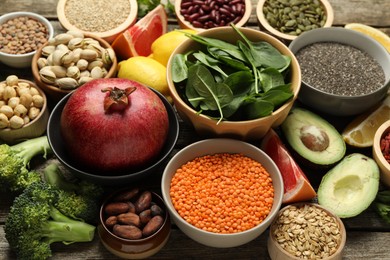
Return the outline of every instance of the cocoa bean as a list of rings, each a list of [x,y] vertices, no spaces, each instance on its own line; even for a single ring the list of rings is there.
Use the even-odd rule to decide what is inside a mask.
[[[120,225],[116,224],[118,225],[114,225],[113,229],[113,233],[118,236],[123,238],[133,240],[142,238],[142,232],[138,227],[131,225]]]
[[[150,208],[151,203],[152,199],[152,195],[151,192],[147,191],[144,191],[137,200],[134,204],[136,211],[138,214],[146,209]]]
[[[144,225],[146,224],[150,221],[152,217],[152,213],[151,209],[147,209],[147,210],[142,211],[139,215],[141,223]]]
[[[117,216],[111,216],[107,218],[105,222],[105,224],[107,228],[112,228],[116,223],[117,225],[118,221]]]
[[[136,213],[135,205],[133,203],[129,201],[128,203],[127,201],[129,208],[128,212]]]
[[[140,217],[136,214],[131,212],[126,212],[128,213],[123,213],[117,216],[117,219],[119,223],[129,225],[133,225],[138,227],[142,226],[141,225]]]
[[[128,212],[129,211],[129,207],[128,203],[122,202],[112,202],[110,203],[109,203],[105,206],[104,211],[106,214],[110,216]]]
[[[151,209],[151,213],[153,217],[154,216],[158,215],[163,216],[164,212],[161,207],[156,204],[152,205],[150,209]]]
[[[154,216],[145,226],[142,231],[142,235],[145,237],[147,237],[155,233],[163,224],[164,220],[162,216],[156,215],[158,216]]]
[[[133,189],[128,191],[124,191],[116,195],[113,199],[113,201],[121,202],[125,202],[129,201],[137,195],[138,195],[139,191],[139,189],[137,188],[133,188]]]

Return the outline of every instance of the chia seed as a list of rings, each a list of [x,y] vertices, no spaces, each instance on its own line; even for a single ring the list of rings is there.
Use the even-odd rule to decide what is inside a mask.
[[[356,96],[368,94],[382,87],[385,81],[385,77],[383,69],[376,60],[366,53],[352,46],[334,42],[321,42],[308,45],[297,52],[296,57],[301,67],[302,81],[317,89],[334,95],[351,96]]]

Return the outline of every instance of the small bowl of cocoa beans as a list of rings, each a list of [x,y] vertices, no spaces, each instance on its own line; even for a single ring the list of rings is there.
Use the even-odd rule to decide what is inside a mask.
[[[10,67],[17,68],[25,68],[31,66],[32,59],[37,50],[50,39],[54,36],[54,29],[50,22],[44,16],[30,12],[13,12],[5,14],[0,17],[0,62],[1,62]]]
[[[113,254],[119,257],[127,259],[137,259],[150,257],[162,249],[168,240],[170,234],[171,226],[170,218],[168,212],[162,199],[157,193],[147,190],[136,188],[127,188],[116,191],[109,195],[102,205],[100,211],[100,222],[98,228],[98,232],[101,241],[105,248]]]
[[[198,31],[202,31],[207,29],[224,26],[228,26],[232,23],[239,27],[243,27],[248,21],[252,12],[252,4],[250,0],[217,0],[219,1],[211,0],[202,1],[192,0],[177,0],[175,3],[175,13],[180,27],[184,29],[190,29]]]
[[[49,112],[47,106],[47,99],[45,93],[33,82],[28,80],[22,79],[15,75],[8,75],[4,81],[0,82],[0,141],[10,144],[14,144],[26,139],[38,137],[45,133],[49,116]]]

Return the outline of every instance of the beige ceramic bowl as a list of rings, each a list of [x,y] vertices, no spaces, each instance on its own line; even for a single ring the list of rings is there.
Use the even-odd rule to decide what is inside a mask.
[[[202,31],[206,29],[204,28],[193,25],[191,20],[185,18],[185,17],[182,13],[182,2],[188,2],[188,0],[186,1],[180,0],[176,0],[175,3],[175,12],[179,25],[182,29],[190,29],[198,31]],[[245,25],[248,21],[251,15],[252,11],[252,1],[250,0],[242,0],[245,4],[245,11],[244,11],[241,19],[236,23],[234,24],[238,27],[241,27]],[[210,13],[212,12],[210,11],[207,12],[209,13],[205,13],[205,18],[208,14],[211,18],[214,14]],[[199,11],[193,15],[201,17]],[[209,28],[219,27],[215,24],[212,26],[206,27]],[[214,21],[215,23],[215,19],[210,19],[206,18],[206,21]],[[226,5],[230,7],[229,1],[224,1],[228,3]],[[207,5],[208,7],[215,6],[216,5]]]
[[[8,66],[16,68],[27,68],[31,66],[32,59],[36,52],[36,50],[28,53],[22,54],[9,54],[4,52],[0,52],[0,62],[1,62]],[[22,16],[26,16],[30,18],[34,19],[40,22],[47,27],[47,33],[48,31],[47,39],[52,38],[54,34],[54,30],[52,24],[44,17],[38,14],[30,12],[11,12],[13,13],[8,13],[0,16],[0,25],[11,19]]]
[[[278,226],[276,225],[278,220],[286,211],[291,209],[292,207],[296,207],[313,206],[320,209],[328,215],[332,217],[336,220],[341,237],[338,242],[338,246],[336,250],[333,254],[328,257],[320,258],[326,260],[342,260],[342,253],[345,246],[347,233],[346,232],[345,227],[341,219],[332,213],[328,210],[317,204],[313,203],[297,203],[286,206],[280,210],[276,217],[271,225],[269,235],[267,246],[269,255],[272,260],[293,260],[304,259],[293,255],[284,249],[282,247],[277,240],[274,232]],[[316,213],[315,216],[319,216]],[[286,231],[285,234],[289,234]],[[311,259],[309,256],[307,259]],[[301,230],[305,230],[304,228]]]
[[[34,83],[28,80],[20,79],[19,78],[19,82],[23,82],[27,83],[31,86],[36,88],[44,99],[44,104],[38,116],[33,120],[26,124],[22,127],[18,129],[8,129],[10,128],[0,130],[0,139],[5,142],[9,144],[13,144],[24,140],[33,138],[38,137],[45,133],[49,116],[49,113],[47,105],[47,99],[45,93]]]
[[[199,141],[188,146],[179,151],[169,162],[164,170],[161,182],[162,195],[167,208],[173,221],[187,236],[201,244],[212,247],[221,248],[227,248],[239,246],[249,242],[261,235],[269,226],[277,214],[282,204],[283,190],[283,182],[279,170],[271,158],[260,149],[248,143],[239,140],[220,138],[208,139]],[[177,169],[186,163],[200,156],[216,154],[218,153],[239,153],[251,158],[260,163],[269,173],[273,183],[274,189],[274,198],[272,207],[268,216],[258,225],[250,229],[241,232],[226,234],[215,233],[203,230],[192,225],[180,216],[173,205],[170,194],[170,189],[171,181]]]
[[[98,232],[101,242],[108,251],[117,256],[123,259],[145,259],[155,254],[163,248],[169,239],[171,228],[170,218],[162,198],[152,191],[152,202],[155,203],[163,209],[164,213],[164,221],[162,226],[155,233],[148,237],[140,239],[132,240],[122,238],[114,234],[104,223],[107,216],[105,216],[104,209],[105,205],[111,201],[117,195],[122,192],[131,190],[127,187],[126,189],[118,190],[107,197],[100,210],[100,221],[98,227]]]
[[[270,0],[259,0],[256,7],[256,13],[260,29],[266,31],[270,33],[276,37],[286,42],[289,42],[295,39],[297,36],[286,34],[271,26],[265,16],[263,10],[265,3]],[[331,27],[333,23],[334,17],[334,12],[332,7],[328,0],[318,0],[321,4],[325,12],[327,18],[325,23],[323,27]]]
[[[223,121],[217,124],[217,120],[212,119],[205,115],[199,114],[180,97],[172,80],[172,70],[171,72],[172,57],[176,54],[184,54],[190,51],[198,49],[201,45],[190,39],[185,41],[175,49],[168,62],[167,71],[167,79],[173,102],[176,107],[177,111],[183,120],[191,124],[200,135],[236,138],[245,140],[254,139],[261,139],[271,127],[276,127],[280,125],[287,116],[291,108],[299,93],[301,81],[301,73],[299,65],[293,53],[288,48],[288,47],[271,35],[252,29],[244,27],[240,29],[249,40],[254,41],[265,41],[271,44],[283,54],[292,58],[290,76],[291,87],[294,94],[293,98],[276,110],[270,115],[262,118],[244,121]],[[239,36],[233,32],[233,28],[228,27],[222,27],[210,29],[198,33],[198,35],[219,39],[235,44]]]
[[[33,77],[36,83],[48,96],[53,101],[57,102],[73,90],[61,89],[56,86],[48,84],[42,81],[39,72],[38,64],[37,62],[40,57],[42,57],[42,49],[50,43],[45,43],[42,47],[38,49],[33,58],[31,66],[32,70]],[[110,68],[109,67],[108,72],[105,78],[110,78],[115,76],[117,71],[117,57],[115,56]],[[98,41],[102,47],[107,48],[112,48],[110,44],[106,41],[101,38],[91,34],[84,33],[85,38],[89,37]]]
[[[380,143],[382,138],[384,138],[385,135],[390,133],[390,120],[384,122],[377,130],[374,137],[373,144],[373,157],[380,169],[380,174],[381,174],[380,178],[383,183],[387,186],[390,187],[390,164],[389,162],[385,160],[384,156],[380,147]]]
[[[81,31],[84,33],[93,34],[101,38],[110,43],[112,43],[119,34],[123,32],[134,24],[137,20],[138,8],[138,4],[136,0],[128,0],[130,5],[130,11],[125,21],[121,24],[115,28],[104,32],[97,32],[85,31],[80,29],[70,22],[66,16],[65,9],[68,0],[59,0],[57,6],[57,14],[59,21],[64,28],[68,30],[76,30]],[[96,14],[91,14],[90,20],[93,21],[94,17],[96,17]],[[81,2],[83,1],[78,1]]]

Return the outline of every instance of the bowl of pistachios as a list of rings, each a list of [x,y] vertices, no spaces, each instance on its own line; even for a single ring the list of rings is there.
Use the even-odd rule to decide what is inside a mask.
[[[293,0],[289,1],[267,0],[259,0],[256,9],[257,18],[260,29],[268,32],[274,36],[288,43],[293,40],[298,36],[305,32],[313,29],[332,26],[334,18],[334,12],[332,7],[328,0]]]
[[[41,136],[46,130],[49,114],[47,106],[47,99],[45,93],[34,83],[28,80],[22,79],[15,75],[8,75],[4,81],[0,82],[0,91],[1,95],[0,102],[0,141],[9,144],[14,144],[23,140]]]
[[[108,42],[97,36],[76,31],[66,31],[68,32],[58,34],[38,49],[32,60],[32,71],[34,79],[38,86],[54,101],[58,101],[67,94],[87,82],[94,79],[101,78],[108,78],[116,76],[117,59],[114,51]]]

